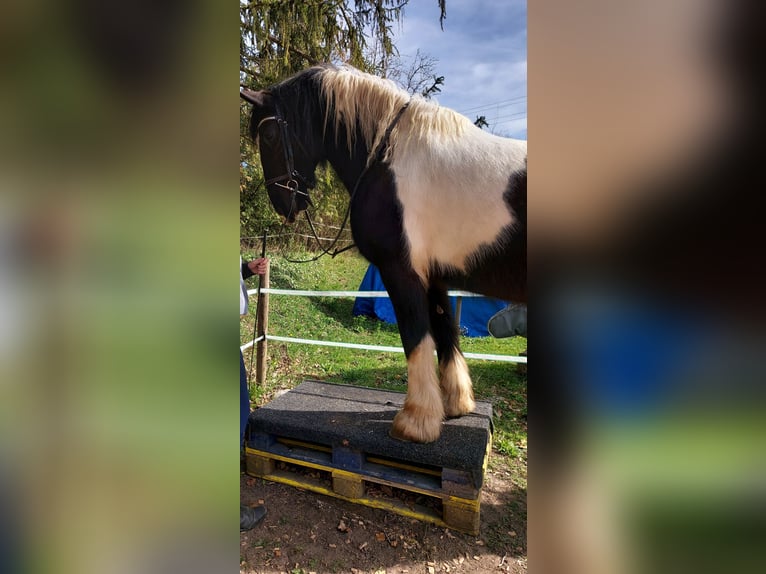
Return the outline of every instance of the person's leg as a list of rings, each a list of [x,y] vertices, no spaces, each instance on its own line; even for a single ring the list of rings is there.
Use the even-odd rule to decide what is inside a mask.
[[[250,411],[249,394],[247,384],[247,373],[241,351],[240,352],[240,449],[244,439],[244,433],[248,420]],[[258,524],[266,515],[266,509],[264,506],[252,507],[240,504],[240,531],[250,530]]]
[[[247,374],[242,354],[240,350],[240,448],[244,439],[244,433],[248,420],[250,410],[248,386],[247,385]]]

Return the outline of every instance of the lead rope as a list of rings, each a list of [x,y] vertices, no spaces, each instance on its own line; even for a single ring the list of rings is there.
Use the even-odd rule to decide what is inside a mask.
[[[304,263],[313,262],[325,255],[329,255],[332,259],[341,253],[356,247],[353,242],[349,245],[341,249],[330,251],[338,242],[342,234],[349,219],[352,203],[361,182],[371,167],[383,159],[390,135],[411,102],[407,101],[399,110],[389,125],[374,152],[370,156],[365,167],[358,178],[351,192],[350,197],[341,227],[332,242],[328,248],[323,247],[307,209],[305,212],[309,227],[321,251],[318,255],[312,258],[303,260],[294,260],[284,257],[288,262],[295,263]],[[293,192],[291,211],[295,204],[295,192]],[[282,229],[286,225],[286,221],[282,225]]]

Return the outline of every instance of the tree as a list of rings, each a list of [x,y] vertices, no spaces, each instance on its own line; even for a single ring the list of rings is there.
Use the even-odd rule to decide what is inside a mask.
[[[394,81],[411,94],[419,94],[426,98],[430,98],[434,94],[441,91],[440,86],[444,84],[444,76],[438,76],[435,72],[438,61],[435,57],[421,53],[419,49],[410,62],[408,57],[397,55],[392,57],[387,68],[380,71],[382,75]]]
[[[268,85],[306,67],[320,62],[340,60],[366,70],[370,68],[365,52],[373,47],[381,51],[385,60],[395,52],[392,37],[392,24],[401,21],[404,7],[410,0],[280,0],[255,0],[240,4],[240,60],[241,84],[256,88]]]
[[[408,0],[242,0],[240,4],[240,86],[251,89],[262,89],[309,66],[322,62],[346,62],[360,69],[383,75],[398,55],[393,42],[392,26],[402,20]],[[268,202],[265,192],[259,192],[262,180],[261,168],[253,147],[247,136],[248,106],[242,103],[241,110],[240,167],[241,235],[258,235],[262,229],[279,221]],[[332,220],[335,214],[340,213],[339,221],[345,211],[332,204],[344,199],[333,173],[318,176],[319,185],[312,194],[318,220]],[[445,79],[432,74],[419,91],[427,97],[439,90]],[[445,2],[440,0],[441,23],[446,15]]]

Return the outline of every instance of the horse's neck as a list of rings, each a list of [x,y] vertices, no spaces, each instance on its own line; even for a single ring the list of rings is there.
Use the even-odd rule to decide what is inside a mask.
[[[325,149],[328,161],[351,194],[363,172],[370,152],[363,143],[363,139],[360,134],[355,140],[355,144],[352,149],[354,153],[350,153],[344,126],[340,126],[340,136],[336,141],[335,134],[328,130],[325,139]]]

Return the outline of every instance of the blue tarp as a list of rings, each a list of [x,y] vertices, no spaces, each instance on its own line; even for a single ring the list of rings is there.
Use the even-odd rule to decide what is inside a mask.
[[[487,329],[487,323],[491,316],[508,305],[505,301],[484,297],[463,297],[462,302],[460,323],[461,331],[465,336],[476,337],[489,336]],[[374,317],[392,324],[396,324],[396,317],[390,300],[386,298],[357,297],[352,311],[355,316],[362,315]],[[370,264],[359,288],[360,291],[386,291],[378,270],[374,265]],[[452,309],[455,313],[456,297],[451,297]]]

